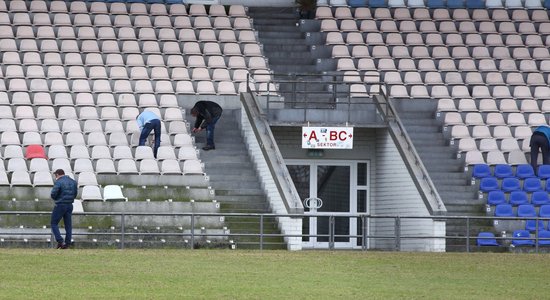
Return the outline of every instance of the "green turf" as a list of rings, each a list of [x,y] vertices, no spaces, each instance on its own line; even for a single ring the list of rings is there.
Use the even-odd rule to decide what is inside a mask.
[[[338,252],[320,251],[313,252],[202,250],[56,250],[0,249],[0,299],[261,299],[431,299],[541,299],[550,297],[546,288],[550,279],[549,254],[441,253]]]

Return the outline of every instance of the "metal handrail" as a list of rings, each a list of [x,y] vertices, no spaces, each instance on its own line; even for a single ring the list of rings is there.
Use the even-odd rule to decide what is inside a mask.
[[[453,239],[464,241],[464,252],[471,252],[470,240],[477,239],[477,235],[471,235],[470,224],[472,220],[501,221],[535,220],[538,232],[538,221],[550,221],[550,218],[534,217],[506,217],[484,216],[438,216],[398,215],[376,215],[365,213],[339,213],[319,212],[315,214],[287,214],[265,213],[157,213],[135,212],[85,212],[72,214],[76,218],[80,216],[103,216],[120,217],[122,222],[120,232],[103,232],[83,233],[73,232],[74,236],[84,235],[111,236],[120,236],[119,248],[125,249],[125,237],[138,236],[154,236],[161,237],[174,236],[187,237],[191,240],[189,244],[190,248],[194,249],[194,239],[211,236],[226,237],[259,237],[259,248],[263,249],[266,244],[264,240],[267,237],[310,237],[321,237],[327,239],[329,249],[335,249],[334,241],[338,238],[353,238],[362,239],[361,250],[367,250],[366,240],[394,240],[393,250],[397,251],[401,250],[402,241],[410,239],[429,240]],[[129,216],[155,216],[178,217],[191,217],[191,224],[189,228],[190,233],[178,232],[168,232],[160,233],[142,232],[138,233],[126,232],[125,218]],[[264,226],[265,219],[280,217],[293,218],[329,218],[330,223],[329,234],[307,234],[265,233]],[[195,220],[200,217],[251,217],[258,218],[260,225],[260,233],[207,233],[195,228]],[[413,234],[403,235],[401,225],[404,220],[426,220],[439,221],[462,220],[466,223],[463,236],[429,235]],[[355,235],[335,234],[336,221],[342,218],[354,218],[363,220],[362,233]],[[369,219],[393,219],[393,234],[387,234],[375,235],[367,233],[367,224]],[[28,215],[32,216],[51,215],[50,211],[0,211],[0,215]],[[536,234],[534,238],[495,237],[496,240],[524,240],[529,239],[534,241],[535,245],[534,249],[539,253],[539,240],[550,240],[546,238],[539,238]],[[45,232],[3,232],[3,228],[0,228],[0,235],[10,236],[15,235],[42,236]]]

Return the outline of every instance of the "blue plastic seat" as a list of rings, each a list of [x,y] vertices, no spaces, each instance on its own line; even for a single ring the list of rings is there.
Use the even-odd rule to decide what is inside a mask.
[[[506,200],[504,192],[500,190],[494,190],[496,191],[491,191],[488,193],[487,200],[487,204],[490,205],[494,206],[507,203]]]
[[[480,232],[477,237],[477,246],[499,246],[499,245],[496,240],[494,234],[491,232]]]
[[[519,205],[517,209],[517,216],[520,217],[536,217],[537,214],[534,206],[530,204],[522,204],[524,205]]]
[[[514,217],[515,215],[513,210],[512,205],[508,204],[501,204],[496,206],[495,211],[494,213],[496,217]]]
[[[525,230],[516,230],[513,232],[513,236],[512,245],[517,246],[533,246],[535,245],[534,240],[530,239],[530,235],[529,231]]]
[[[505,178],[502,180],[501,189],[505,192],[511,192],[516,190],[520,190],[520,182],[518,178]]]
[[[383,8],[388,7],[386,0],[369,0],[368,6],[374,8]]]
[[[521,179],[536,177],[535,173],[532,166],[528,164],[521,164],[516,166],[516,177],[520,178]]]
[[[447,8],[453,9],[460,8],[465,8],[465,5],[464,0],[448,0],[447,3]]]
[[[510,193],[509,200],[509,204],[513,205],[511,206],[516,206],[529,203],[527,193],[524,191],[519,190],[517,191],[513,191]]]
[[[513,173],[513,170],[511,165],[505,164],[496,164],[494,168],[494,176],[500,179],[505,178],[511,177],[515,177]]]
[[[526,178],[524,181],[523,186],[523,190],[527,192],[533,192],[542,190],[541,182],[539,178]]]
[[[550,178],[550,165],[541,165],[538,167],[537,176],[541,179],[546,179]]]
[[[481,9],[485,8],[485,1],[481,0],[466,0],[466,7],[470,9]]]
[[[488,164],[476,164],[473,169],[472,176],[477,179],[480,179],[486,177],[491,176],[491,170]]]
[[[367,1],[365,0],[349,0],[348,3],[349,6],[352,7],[366,7],[367,5]]]
[[[543,8],[550,9],[550,0],[545,0],[543,6],[545,7]]]
[[[550,198],[547,192],[545,191],[535,191],[537,192],[533,192],[531,196],[531,204],[536,205],[534,206],[539,206],[543,205],[550,204]]]
[[[496,190],[499,190],[499,185],[498,180],[494,177],[484,177],[486,178],[482,178],[480,182],[480,191],[484,192],[488,192]],[[518,189],[519,187],[519,180],[518,182]]]
[[[539,216],[543,218],[550,218],[550,204],[544,204],[546,205],[541,205],[539,209]]]
[[[443,0],[427,0],[426,6],[429,8],[446,8],[445,1]]]
[[[550,246],[550,231],[546,230],[540,230],[538,233],[538,242],[539,246]]]

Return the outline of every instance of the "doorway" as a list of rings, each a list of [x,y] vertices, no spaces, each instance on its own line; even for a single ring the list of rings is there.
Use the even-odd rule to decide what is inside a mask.
[[[369,161],[339,161],[317,160],[287,160],[287,167],[297,190],[304,204],[305,218],[303,224],[303,248],[325,248],[329,246],[330,225],[331,219],[327,216],[320,216],[319,213],[334,213],[334,248],[357,248],[362,246],[362,239],[354,236],[362,234],[364,227],[360,219],[343,216],[339,217],[338,214],[359,213],[368,213],[369,180]]]

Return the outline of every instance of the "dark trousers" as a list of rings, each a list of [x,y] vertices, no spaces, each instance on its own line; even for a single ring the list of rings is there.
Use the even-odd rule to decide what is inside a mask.
[[[57,242],[62,244],[64,241],[61,235],[59,228],[59,223],[63,218],[66,233],[65,242],[67,244],[71,243],[72,237],[72,215],[73,207],[72,203],[59,203],[54,206],[51,216],[51,228]]]
[[[543,160],[543,164],[547,165],[550,164],[550,146],[548,140],[545,135],[537,132],[535,132],[531,137],[530,141],[531,155],[531,164],[534,170],[537,171],[537,161],[539,152],[539,148],[542,153]]]
[[[154,119],[144,125],[142,131],[140,135],[139,143],[139,147],[145,145],[147,138],[151,132],[152,131],[154,131],[155,142],[154,143],[153,152],[156,159],[157,155],[157,152],[160,145],[161,135],[161,124],[160,120],[156,119]]]
[[[213,118],[211,123],[207,124],[206,128],[207,136],[207,145],[210,146],[214,147],[215,146],[214,141],[214,134],[215,126],[217,122],[221,116],[219,116]]]

